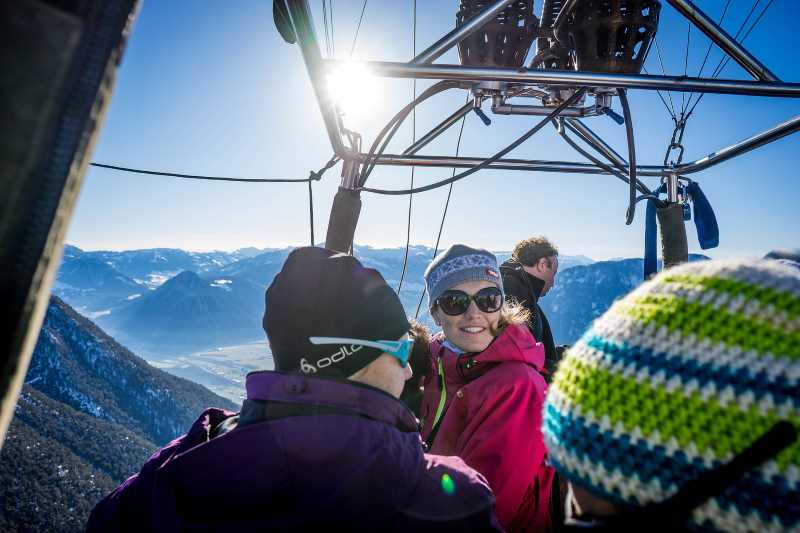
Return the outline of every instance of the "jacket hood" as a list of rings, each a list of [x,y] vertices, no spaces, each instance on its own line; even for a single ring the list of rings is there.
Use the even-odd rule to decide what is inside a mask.
[[[469,358],[478,363],[520,362],[534,367],[537,371],[541,371],[544,366],[545,356],[545,350],[543,344],[536,341],[528,328],[524,325],[510,325],[501,332],[484,351],[477,354],[466,354],[458,355],[449,349],[443,346],[444,337],[441,333],[434,337],[431,343],[431,354],[440,354],[444,359],[446,367],[455,367],[459,358]],[[447,375],[452,376],[457,374],[451,371]]]

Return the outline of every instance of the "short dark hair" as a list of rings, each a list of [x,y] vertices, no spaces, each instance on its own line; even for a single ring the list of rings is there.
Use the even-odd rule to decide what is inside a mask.
[[[513,258],[525,266],[534,266],[543,258],[558,256],[558,250],[545,236],[534,236],[518,243],[515,247],[512,253]]]

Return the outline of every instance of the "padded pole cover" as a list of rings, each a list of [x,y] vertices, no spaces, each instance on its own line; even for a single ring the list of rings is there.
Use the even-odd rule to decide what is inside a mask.
[[[657,209],[657,214],[659,225],[661,229],[662,250],[662,254],[664,269],[678,264],[688,262],[688,247],[686,230],[683,215],[683,206],[679,203],[672,203],[665,207]]]
[[[334,198],[326,238],[326,248],[340,252],[349,253],[358,221],[362,204],[359,191],[340,187]]]

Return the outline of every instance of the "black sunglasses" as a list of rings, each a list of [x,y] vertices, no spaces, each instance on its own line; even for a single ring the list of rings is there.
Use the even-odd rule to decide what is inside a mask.
[[[501,290],[496,287],[485,287],[472,296],[461,290],[449,290],[445,291],[435,300],[434,304],[440,308],[446,314],[452,316],[460,315],[466,312],[469,307],[471,301],[474,301],[479,310],[485,313],[491,313],[496,312],[502,307],[504,298]]]

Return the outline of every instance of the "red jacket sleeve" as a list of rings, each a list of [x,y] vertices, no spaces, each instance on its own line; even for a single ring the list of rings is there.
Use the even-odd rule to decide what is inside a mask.
[[[464,393],[475,397],[465,398],[468,407],[467,424],[457,443],[457,455],[485,476],[496,497],[496,513],[501,524],[507,530],[529,528],[541,531],[548,528],[549,479],[536,480],[542,468],[546,453],[541,431],[543,401],[546,386],[542,377],[528,366],[504,363],[481,379],[491,378],[489,382]],[[536,525],[530,521],[543,522]]]

